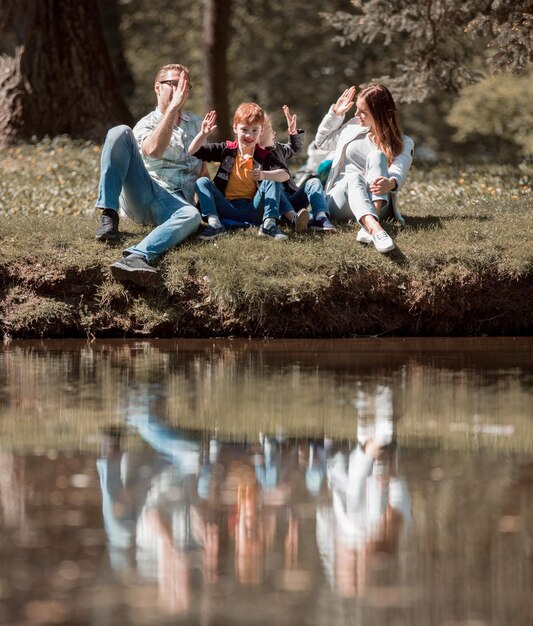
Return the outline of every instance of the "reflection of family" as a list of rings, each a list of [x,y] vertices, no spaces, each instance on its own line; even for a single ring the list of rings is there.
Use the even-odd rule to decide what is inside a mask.
[[[189,606],[191,569],[199,568],[206,583],[214,583],[227,561],[233,560],[235,574],[241,584],[256,585],[263,581],[267,555],[272,551],[274,539],[280,531],[286,533],[285,562],[291,563],[297,542],[297,517],[289,509],[288,520],[278,514],[282,506],[288,510],[291,487],[305,484],[305,469],[298,467],[298,453],[294,446],[281,446],[273,439],[260,437],[260,441],[253,445],[222,442],[201,433],[170,427],[158,414],[155,394],[149,385],[132,391],[126,408],[127,424],[142,440],[145,446],[124,450],[117,439],[110,436],[97,465],[101,483],[104,526],[108,537],[110,562],[115,572],[120,576],[135,564],[140,578],[158,585],[160,606],[173,613],[185,612]]]
[[[228,576],[231,567],[241,585],[259,585],[269,579],[269,564],[283,562],[283,572],[301,568],[305,560],[315,575],[320,561],[335,592],[346,597],[364,591],[369,564],[375,554],[398,554],[401,531],[410,523],[411,509],[407,486],[399,474],[391,389],[387,386],[359,390],[352,402],[357,412],[357,443],[351,450],[327,440],[292,440],[260,434],[254,443],[225,442],[212,435],[170,427],[159,414],[157,389],[148,384],[132,390],[125,410],[128,426],[145,444],[125,451],[117,442],[107,448],[97,464],[101,482],[104,525],[108,536],[110,561],[116,574],[126,573],[135,563],[140,579],[157,584],[160,607],[173,613],[187,612],[190,604],[192,570],[200,570],[206,584],[216,583],[222,571]],[[311,507],[316,511],[316,532],[309,524]],[[308,541],[316,534],[313,548]]]
[[[236,139],[217,143],[206,143],[206,138],[216,129],[216,112],[210,111],[203,120],[184,110],[191,88],[189,72],[184,66],[173,64],[160,68],[155,76],[156,109],[140,120],[133,130],[126,126],[118,126],[109,131],[102,150],[100,183],[96,205],[102,212],[96,236],[100,241],[118,238],[119,207],[136,223],[155,227],[139,243],[127,249],[111,267],[113,277],[146,286],[157,285],[160,272],[151,264],[159,256],[195,232],[203,219],[207,223],[199,238],[210,241],[226,234],[229,227],[257,225],[259,235],[278,240],[288,239],[279,224],[285,219],[296,231],[335,232],[334,222],[355,218],[361,227],[357,237],[358,242],[373,244],[380,253],[392,250],[395,244],[380,223],[391,216],[402,221],[395,197],[405,181],[412,159],[414,142],[402,133],[396,106],[388,89],[382,85],[367,86],[356,98],[355,86],[345,90],[321,122],[314,142],[317,147],[331,152],[332,164],[324,189],[319,179],[314,177],[297,185],[288,168],[287,160],[302,149],[303,131],[296,128],[296,117],[284,106],[288,127],[288,143],[277,143],[270,119],[263,109],[255,103],[243,103],[235,111],[233,128]],[[207,161],[220,163],[212,181],[208,176]],[[355,117],[345,123],[345,116],[355,105]]]
[[[392,396],[392,390],[387,386],[379,385],[371,392],[360,390],[353,402],[358,414],[357,431],[357,443],[348,455],[338,451],[328,462],[328,483],[332,500],[317,509],[317,541],[326,574],[333,588],[342,596],[355,596],[363,592],[366,586],[370,560],[377,554],[397,555],[401,532],[411,521],[411,503],[406,484],[399,474]]]

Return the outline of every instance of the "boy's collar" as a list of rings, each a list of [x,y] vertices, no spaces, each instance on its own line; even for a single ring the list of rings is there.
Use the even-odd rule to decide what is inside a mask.
[[[264,157],[268,155],[269,151],[268,149],[263,148],[257,144],[256,143],[254,150],[254,156]],[[236,140],[232,141],[228,140],[226,142],[226,147],[229,149],[237,149],[238,151],[238,141]]]

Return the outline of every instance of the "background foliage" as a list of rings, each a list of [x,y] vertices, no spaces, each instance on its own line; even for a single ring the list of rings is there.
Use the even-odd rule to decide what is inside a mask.
[[[360,85],[382,75],[404,103],[400,107],[405,131],[415,139],[418,159],[460,154],[499,160],[522,157],[523,139],[508,136],[506,142],[496,142],[485,132],[473,135],[465,109],[448,117],[460,89],[473,79],[488,75],[487,62],[499,68],[503,64],[502,49],[515,37],[513,68],[520,69],[527,61],[526,47],[519,44],[528,32],[513,30],[505,20],[502,7],[485,19],[484,12],[495,2],[419,0],[414,2],[324,0],[318,5],[302,0],[233,0],[230,41],[228,52],[230,109],[245,100],[257,100],[272,113],[276,127],[283,132],[285,124],[280,107],[287,102],[299,116],[299,126],[307,130],[307,141],[311,140],[323,115],[342,90],[353,84]],[[153,79],[156,67],[175,60],[190,66],[194,86],[188,107],[199,114],[205,113],[202,64],[202,33],[203,3],[192,3],[181,0],[118,0],[120,37],[118,42],[109,13],[109,3],[102,0],[104,24],[121,79],[120,83],[135,118],[139,118],[154,106]],[[427,55],[427,72],[433,74],[428,87],[422,85],[422,76],[409,70],[421,55]],[[475,108],[469,118],[485,119],[494,110],[484,98],[475,98]],[[505,110],[515,95],[504,86],[499,91],[499,105]],[[518,113],[518,126],[525,127],[533,106],[528,102]],[[518,16],[527,4],[521,1],[514,5]],[[466,91],[461,100],[468,102],[471,92]],[[365,21],[361,21],[361,8],[364,4]],[[491,35],[499,28],[496,39]],[[516,148],[509,151],[509,142]]]

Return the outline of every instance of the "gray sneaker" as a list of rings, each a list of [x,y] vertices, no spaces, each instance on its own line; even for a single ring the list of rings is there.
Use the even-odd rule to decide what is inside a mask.
[[[118,238],[118,232],[119,216],[117,211],[113,209],[103,209],[99,224],[95,234],[95,238],[100,241],[112,240]]]
[[[117,261],[110,266],[111,273],[114,278],[119,281],[129,281],[141,286],[146,287],[157,286],[160,282],[160,274],[158,270],[147,263],[143,256],[135,254],[130,254]]]
[[[260,236],[264,236],[272,238],[276,240],[285,240],[289,238],[285,235],[275,224],[267,228],[262,223],[257,234]]]
[[[206,241],[214,239],[228,234],[226,228],[222,226],[218,227],[207,226],[201,233],[197,239]]]

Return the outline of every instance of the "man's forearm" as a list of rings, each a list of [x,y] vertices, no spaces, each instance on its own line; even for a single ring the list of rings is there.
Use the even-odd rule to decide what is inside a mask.
[[[155,158],[162,158],[162,157],[169,145],[176,119],[176,111],[173,111],[170,106],[164,113],[162,118],[151,134],[146,137],[142,143],[142,151],[144,155]]]

